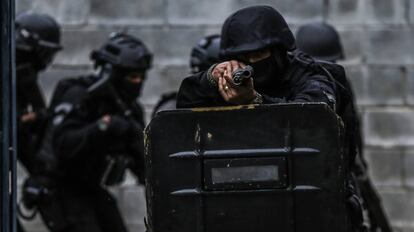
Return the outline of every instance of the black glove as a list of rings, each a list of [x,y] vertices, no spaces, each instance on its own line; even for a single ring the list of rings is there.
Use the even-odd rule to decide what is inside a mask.
[[[30,177],[29,177],[24,181],[22,195],[22,199],[24,206],[28,209],[33,209],[41,203],[50,192],[47,181],[46,179]]]
[[[126,118],[121,116],[115,115],[111,116],[111,119],[107,129],[108,133],[109,133],[114,136],[120,137],[121,136],[126,136],[131,131],[133,126],[131,122]]]

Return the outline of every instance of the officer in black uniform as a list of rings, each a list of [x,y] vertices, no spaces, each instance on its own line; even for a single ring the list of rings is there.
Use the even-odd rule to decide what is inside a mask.
[[[220,45],[220,35],[216,34],[212,34],[214,35],[209,35],[200,40],[197,45],[193,47],[190,57],[190,61],[191,73],[194,74],[202,71],[206,71],[210,66],[220,61],[219,55]],[[166,93],[162,95],[160,99],[155,106],[151,117],[154,117],[156,113],[163,110],[167,110],[176,109],[176,103],[177,93],[175,90],[174,92]]]
[[[41,91],[37,81],[38,77],[38,73],[46,69],[51,63],[56,53],[62,49],[60,42],[61,33],[60,26],[52,17],[43,14],[25,13],[18,14],[15,23],[16,66],[17,88],[17,100],[18,148],[18,158],[31,176],[36,168],[33,158],[39,148],[47,120],[46,105]],[[19,222],[18,224],[18,231],[23,231]]]
[[[33,165],[31,163],[31,154],[37,150],[46,118],[46,105],[42,94],[37,82],[38,73],[44,70],[52,61],[55,55],[62,47],[60,44],[60,26],[53,18],[47,15],[27,13],[24,13],[17,16],[16,21],[16,65],[17,87],[17,95],[18,133],[18,157],[25,167],[30,172]]]
[[[151,67],[152,55],[142,41],[128,34],[121,33],[112,35],[99,50],[92,52],[91,57],[95,62],[98,74],[72,79],[63,80],[58,85],[51,103],[53,108],[54,116],[53,120],[54,132],[53,146],[55,154],[59,158],[60,175],[56,183],[56,191],[65,219],[59,226],[52,227],[52,231],[91,232],[118,232],[127,231],[114,197],[104,188],[121,182],[126,168],[138,176],[140,183],[144,183],[143,171],[143,142],[142,131],[144,127],[143,112],[141,105],[137,102],[147,71]]]
[[[378,228],[383,232],[391,231],[391,227],[381,205],[380,199],[371,182],[367,170],[368,166],[363,156],[363,142],[360,119],[357,110],[353,89],[349,80],[344,76],[335,76],[337,82],[341,89],[343,106],[340,114],[345,124],[347,137],[348,137],[350,157],[355,157],[355,163],[352,167],[357,178],[358,186],[361,192],[365,208],[368,210],[370,231],[377,231]],[[342,45],[339,34],[334,27],[326,23],[320,22],[316,22],[306,24],[300,27],[296,35],[297,45],[298,49],[319,60],[336,63],[337,61],[345,59]]]
[[[183,80],[178,95],[177,106],[181,108],[223,106],[249,104],[264,104],[298,102],[326,102],[334,111],[343,106],[338,86],[333,77],[337,75],[345,75],[344,69],[338,65],[330,63],[319,63],[301,51],[295,51],[295,39],[283,17],[274,9],[268,6],[252,6],[240,10],[231,15],[224,23],[222,29],[220,55],[228,61],[213,65],[205,72],[198,73]],[[361,206],[357,196],[353,179],[350,174],[347,194],[349,205],[350,231],[363,231]],[[245,67],[247,65],[251,66],[253,70],[252,78],[247,79],[240,85],[234,82],[232,78],[234,72]]]
[[[296,35],[297,47],[300,50],[320,61],[336,63],[337,61],[345,59],[345,57],[339,35],[333,26],[326,23],[309,23],[300,27]],[[343,108],[343,112],[339,112],[347,127],[347,130],[352,140],[349,141],[352,148],[350,150],[353,154],[352,156],[362,157],[363,148],[362,150],[363,142],[360,121],[356,106],[354,94],[352,86],[349,80],[344,76],[334,76],[336,82],[342,95]],[[366,166],[365,162],[360,163]]]
[[[316,59],[335,63],[340,60],[346,59],[345,57],[340,37],[338,33],[333,26],[323,22],[316,22],[303,25],[298,29],[296,36],[297,48],[310,55]]]
[[[261,104],[291,102],[325,102],[334,108],[336,100],[335,86],[329,78],[310,69],[306,69],[306,65],[290,56],[287,53],[295,49],[295,39],[286,22],[279,12],[268,6],[254,6],[239,10],[228,18],[222,26],[220,55],[228,61],[213,65],[207,71],[198,73],[185,79],[182,83],[178,95],[177,107],[199,107],[235,105],[254,103]],[[247,65],[253,66],[254,78],[250,78],[244,85],[235,85],[230,77],[234,71]]]

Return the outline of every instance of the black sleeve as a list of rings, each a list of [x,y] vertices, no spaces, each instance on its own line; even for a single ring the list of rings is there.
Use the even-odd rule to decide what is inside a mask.
[[[71,159],[77,157],[81,154],[84,154],[93,151],[104,149],[109,145],[110,138],[100,130],[96,119],[89,119],[83,105],[87,98],[87,93],[85,89],[73,88],[64,95],[63,100],[54,109],[54,113],[53,124],[55,128],[54,131],[54,138],[53,143],[54,151],[61,157],[65,159]]]
[[[207,76],[207,72],[200,72],[184,79],[181,84],[177,97],[177,108],[207,107],[222,105],[228,105],[220,95],[218,91],[217,87],[212,86],[208,81]]]
[[[276,97],[272,97],[267,95],[262,94],[263,102],[262,104],[274,104],[283,103],[287,103],[287,101],[285,99]]]
[[[329,80],[329,78],[323,75],[310,75],[307,73],[302,76],[293,80],[290,85],[290,94],[285,98],[280,98],[263,95],[263,104],[269,104],[293,102],[325,102],[333,108],[335,108],[336,100],[335,86],[333,82]],[[177,98],[177,108],[206,107],[219,106],[217,105],[224,106],[229,105],[219,94],[217,88],[211,85],[208,81],[206,72],[202,72],[186,78],[182,81]]]
[[[294,88],[294,93],[292,97],[292,102],[322,102],[326,103],[334,109],[335,109],[336,105],[337,96],[335,88],[334,82],[327,77],[322,75],[311,75],[309,76],[305,76],[302,81],[300,81],[294,85],[293,90]]]
[[[291,94],[285,98],[280,98],[263,95],[263,104],[269,104],[286,103],[290,102],[294,103],[309,102],[322,102],[326,103],[334,109],[335,108],[336,98],[334,83],[330,81],[327,77],[320,75],[314,75],[312,76],[304,76],[301,78],[294,80],[296,81],[289,86]]]
[[[61,157],[65,159],[70,159],[75,158],[83,154],[99,150],[103,150],[103,148],[109,145],[109,138],[106,138],[105,134],[99,130],[97,122],[84,122],[72,116],[68,116],[62,124],[56,128],[55,132],[54,147],[55,152]]]

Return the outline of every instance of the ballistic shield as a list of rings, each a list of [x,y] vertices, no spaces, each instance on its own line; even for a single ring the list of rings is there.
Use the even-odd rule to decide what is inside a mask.
[[[165,111],[158,113],[147,128],[145,138],[146,160],[148,227],[148,232],[222,232],[226,231],[249,232],[267,232],[271,231],[292,232],[316,231],[321,232],[347,232],[346,194],[347,158],[343,150],[343,125],[338,116],[325,104],[311,104],[293,104],[207,108],[187,110]]]

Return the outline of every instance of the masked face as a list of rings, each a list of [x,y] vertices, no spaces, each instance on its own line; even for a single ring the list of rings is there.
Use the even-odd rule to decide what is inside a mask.
[[[33,65],[29,63],[25,63],[23,64],[18,64],[16,67],[17,87],[17,88],[22,90],[27,89],[37,84],[37,72]]]
[[[254,86],[258,89],[261,89],[266,87],[272,84],[277,77],[277,64],[275,61],[274,57],[270,56],[270,57],[264,59],[250,64],[253,68],[254,72],[253,78],[254,82]]]
[[[26,63],[30,63],[36,70],[37,72],[42,71],[48,67],[52,62],[58,50],[58,49],[45,48],[37,46],[33,50],[29,51],[25,51],[16,49],[16,61],[17,65]]]
[[[134,101],[140,96],[144,80],[145,80],[145,72],[141,71],[125,71],[123,72],[117,72],[117,75],[120,75],[115,78],[115,82],[114,85],[120,95],[124,100],[128,102],[132,102]]]
[[[281,56],[277,52],[267,49],[265,50],[248,54],[241,58],[248,64],[253,67],[254,72],[253,77],[254,85],[256,90],[266,93],[266,92],[274,90],[278,86],[282,79],[283,72],[282,67]]]

